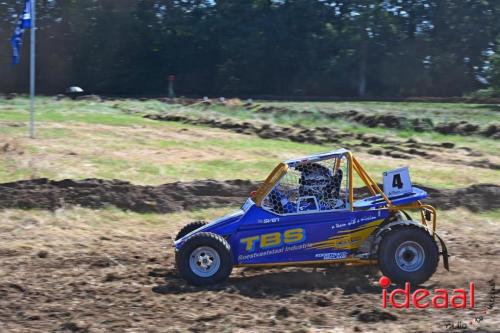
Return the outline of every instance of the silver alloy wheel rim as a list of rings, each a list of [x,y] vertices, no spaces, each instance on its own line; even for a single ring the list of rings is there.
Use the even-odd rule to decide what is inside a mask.
[[[202,246],[197,248],[191,253],[190,258],[190,268],[195,275],[202,277],[209,277],[215,274],[219,270],[220,264],[220,257],[216,250],[211,247],[206,246]]]
[[[423,247],[419,244],[413,241],[406,241],[399,245],[396,251],[395,256],[395,260],[398,267],[402,270],[406,272],[414,272],[421,268],[425,261],[425,253]]]

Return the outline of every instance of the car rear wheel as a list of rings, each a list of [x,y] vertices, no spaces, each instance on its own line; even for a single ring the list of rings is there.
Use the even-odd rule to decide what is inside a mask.
[[[208,285],[224,281],[231,273],[233,266],[233,257],[228,242],[222,237],[216,234],[207,232],[200,232],[188,238],[181,248],[176,252],[176,262],[179,273],[188,283],[199,286],[204,285]]]
[[[378,252],[379,267],[383,274],[388,277],[394,282],[398,284],[402,284],[409,282],[416,286],[428,280],[435,273],[439,259],[439,251],[436,243],[430,234],[424,229],[414,226],[402,226],[391,230],[382,236]]]

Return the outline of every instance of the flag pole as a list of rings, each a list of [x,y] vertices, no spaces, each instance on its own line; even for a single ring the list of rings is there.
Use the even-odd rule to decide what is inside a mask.
[[[35,139],[35,86],[36,46],[36,0],[31,0],[31,26],[30,51],[30,113],[29,134],[30,138]]]

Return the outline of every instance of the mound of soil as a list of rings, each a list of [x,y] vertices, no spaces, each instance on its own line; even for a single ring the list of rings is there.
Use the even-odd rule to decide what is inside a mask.
[[[230,107],[249,106],[246,102],[245,104],[238,98],[234,98],[226,99],[222,98],[216,99],[202,98],[204,99],[191,98],[181,97],[179,98],[162,98],[156,99],[162,102],[168,104],[179,104],[185,106],[194,106],[201,105],[205,106],[218,105],[225,105]]]
[[[193,118],[181,115],[169,114],[151,114],[144,117],[154,120],[182,122],[197,125],[207,125],[216,128],[226,129],[239,133],[256,135],[265,139],[284,139],[296,142],[319,144],[341,143],[343,138],[363,140],[363,146],[368,147],[371,143],[382,144],[388,144],[409,147],[407,148],[426,147],[454,148],[453,144],[439,145],[434,144],[418,143],[412,140],[404,141],[394,139],[375,135],[359,134],[338,131],[330,127],[322,127],[306,128],[301,126],[291,127],[257,123],[253,122],[235,122],[229,119],[203,118]],[[412,155],[406,150],[407,155]]]
[[[144,186],[134,185],[126,181],[93,179],[75,180],[68,179],[57,181],[41,178],[0,184],[0,208],[45,209],[53,210],[69,205],[77,205],[95,209],[110,205],[116,206],[121,209],[139,212],[148,212],[167,213],[177,211],[241,204],[244,197],[248,197],[249,193],[257,188],[258,184],[247,180],[236,180],[222,181],[204,180],[193,182],[178,182],[155,186]]]
[[[158,100],[161,102],[168,104],[178,104],[186,106],[196,104],[200,102],[200,100],[192,98],[187,98],[181,97],[183,98],[159,98]]]
[[[427,191],[429,195],[428,202],[441,209],[452,209],[458,207],[465,207],[474,212],[498,209],[500,208],[500,200],[497,199],[500,197],[500,186],[493,184],[475,184],[466,188],[439,190],[423,186],[419,186]]]
[[[258,188],[259,183],[247,180],[228,180],[224,181],[206,180],[170,183],[157,186],[145,186],[135,185],[125,181],[94,179],[74,180],[68,179],[57,181],[41,178],[0,184],[0,208],[44,209],[53,210],[63,207],[73,205],[97,209],[110,205],[116,206],[121,209],[144,213],[148,212],[167,213],[177,211],[236,205],[241,205],[250,192]],[[500,203],[497,199],[500,195],[500,186],[489,184],[477,184],[464,189],[442,190],[423,187],[430,195],[429,202],[441,209],[452,209],[460,206],[465,207],[473,211],[481,211],[500,208]],[[356,195],[366,196],[366,191],[361,189],[355,189]]]
[[[329,119],[343,119],[351,122],[355,122],[366,126],[372,128],[378,127],[405,130],[403,129],[414,130],[419,132],[428,131],[436,131],[442,134],[451,134],[468,136],[469,135],[479,135],[496,139],[500,139],[500,124],[494,124],[490,125],[486,128],[482,128],[478,125],[465,121],[434,124],[431,118],[408,118],[388,113],[380,114],[367,114],[363,112],[352,110],[340,112],[333,112],[318,111],[314,113],[311,111],[300,111],[281,107],[265,106],[257,109],[255,112],[278,115],[299,115],[306,116],[316,114]]]
[[[226,119],[204,118],[192,118],[180,115],[164,114],[151,114],[144,117],[154,120],[181,122],[196,125],[207,125],[212,127],[230,130],[239,133],[256,135],[265,139],[277,138],[286,139],[297,142],[304,142],[320,144],[333,143],[339,142],[340,138],[355,138],[355,134],[339,132],[327,127],[308,128],[300,127],[286,127],[268,124],[262,124],[246,122],[239,123]]]
[[[442,123],[435,125],[434,130],[442,134],[447,134],[466,135],[480,135],[491,138],[496,140],[500,140],[500,124],[495,124],[489,125],[487,128],[481,129],[479,125],[473,124],[466,121],[462,121],[458,122]]]

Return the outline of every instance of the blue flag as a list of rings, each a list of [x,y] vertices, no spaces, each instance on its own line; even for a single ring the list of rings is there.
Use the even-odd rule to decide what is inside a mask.
[[[13,35],[11,39],[11,43],[13,51],[13,64],[20,64],[20,50],[22,43],[22,38],[26,29],[30,29],[32,25],[32,0],[25,0],[25,4],[24,9],[22,14],[19,18],[16,24],[16,28]]]

